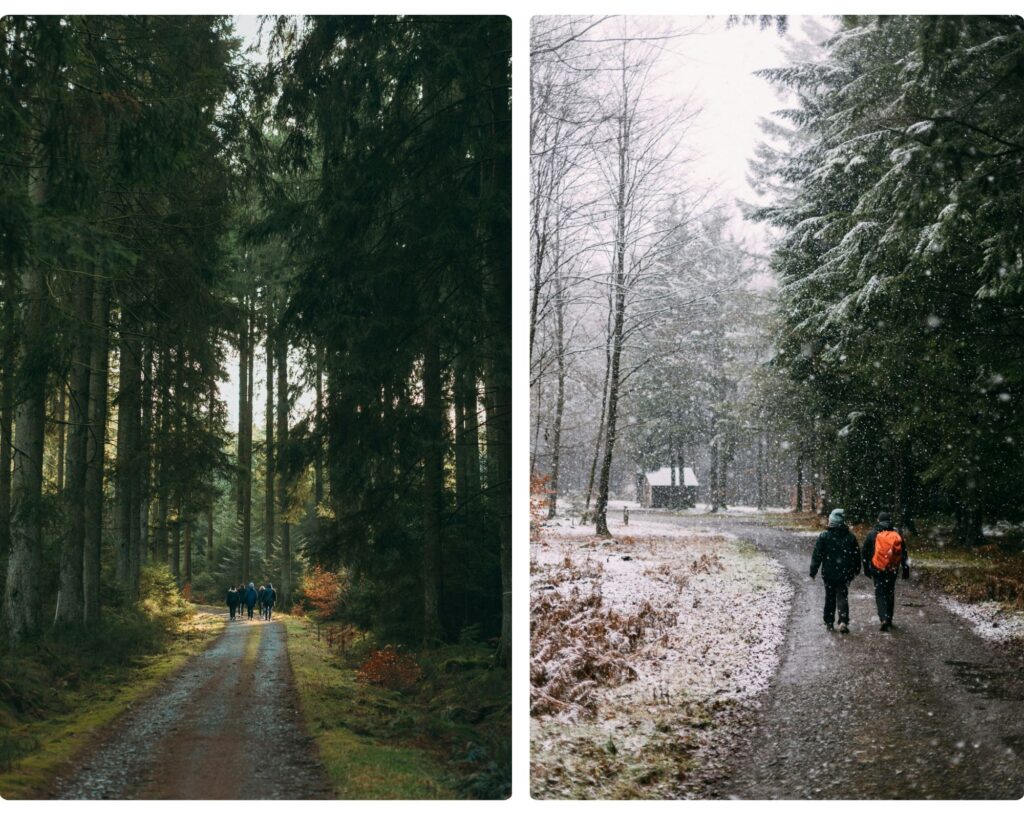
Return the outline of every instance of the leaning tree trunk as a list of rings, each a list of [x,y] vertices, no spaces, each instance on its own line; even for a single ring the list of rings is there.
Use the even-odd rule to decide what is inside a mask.
[[[595,507],[595,533],[600,536],[609,537],[610,533],[607,524],[607,511],[610,483],[610,477],[616,439],[620,368],[625,307],[624,276],[620,273],[616,277],[615,316],[613,329],[611,369],[610,369],[604,453],[602,460],[598,491]],[[624,255],[624,247],[618,252]]]
[[[549,501],[548,518],[554,518],[557,512],[561,458],[561,436],[564,411],[566,371],[564,333],[564,304],[562,298],[560,277],[556,277],[555,311],[556,319],[556,363],[557,369],[556,400],[551,460],[551,474],[549,490]]]
[[[605,350],[606,364],[601,393],[602,400],[601,411],[594,444],[594,454],[590,467],[584,509],[589,512],[597,471],[597,466],[600,459],[601,448],[605,426],[608,402],[608,390],[610,379],[612,357],[611,352],[611,327],[607,336]]]
[[[66,487],[63,493],[67,528],[61,545],[55,625],[65,629],[76,628],[82,624],[83,606],[83,575],[85,540],[85,492],[89,402],[92,306],[93,288],[91,275],[82,275],[76,287],[74,343],[70,371],[69,399],[70,407],[66,452]]]
[[[40,626],[40,569],[42,554],[42,528],[45,515],[42,504],[43,464],[46,409],[46,384],[50,361],[48,318],[49,308],[45,276],[41,270],[34,266],[21,275],[25,307],[21,338],[18,404],[14,417],[15,433],[11,501],[10,542],[4,602],[4,617],[11,642],[17,644],[36,633]]]
[[[83,576],[83,619],[87,628],[96,625],[100,617],[100,582],[104,489],[103,485],[105,456],[107,409],[109,336],[109,292],[107,282],[101,281],[96,284],[93,301],[88,408],[89,425],[86,451],[85,534]]]

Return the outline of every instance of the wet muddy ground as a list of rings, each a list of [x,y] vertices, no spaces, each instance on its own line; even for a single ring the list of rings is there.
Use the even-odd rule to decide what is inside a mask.
[[[715,796],[724,798],[841,799],[1020,799],[1024,792],[1024,663],[1019,645],[999,645],[976,636],[969,623],[939,605],[933,597],[913,583],[898,582],[893,632],[880,632],[870,579],[860,576],[850,585],[851,634],[826,631],[822,620],[823,584],[808,577],[813,538],[737,520],[703,521],[754,543],[784,565],[795,591],[780,664],[748,740],[732,759]]]
[[[176,676],[113,723],[53,786],[51,798],[72,799],[325,799],[334,798],[310,738],[301,730],[283,623],[256,619],[228,622],[225,632],[206,652],[191,659]]]

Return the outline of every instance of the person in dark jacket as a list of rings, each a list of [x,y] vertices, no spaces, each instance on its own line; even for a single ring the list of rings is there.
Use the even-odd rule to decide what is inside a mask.
[[[264,615],[266,620],[272,619],[272,610],[276,600],[276,592],[269,581],[266,585],[264,592]]]
[[[229,609],[229,619],[234,621],[236,612],[239,601],[239,597],[235,587],[229,587],[226,598],[226,602]]]
[[[245,592],[245,602],[247,610],[248,619],[253,620],[253,611],[257,601],[257,593],[253,582],[250,582]]]
[[[261,585],[257,591],[257,598],[259,615],[262,620],[263,614],[264,602],[265,590],[265,586]]]
[[[891,628],[894,611],[895,589],[897,575],[901,570],[904,581],[909,579],[909,567],[906,543],[902,536],[894,527],[889,512],[879,512],[876,526],[865,538],[862,551],[864,573],[873,579],[877,611],[881,625],[880,630],[887,631]]]
[[[833,630],[837,606],[840,633],[848,633],[849,613],[848,590],[849,583],[860,573],[860,563],[857,540],[845,523],[844,509],[835,509],[830,513],[828,528],[818,536],[814,549],[810,569],[810,578],[815,578],[820,567],[825,587],[824,622],[829,631]]]

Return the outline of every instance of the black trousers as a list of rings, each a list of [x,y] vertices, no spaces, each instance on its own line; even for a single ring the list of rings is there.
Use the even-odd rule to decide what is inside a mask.
[[[229,605],[230,615],[230,619],[234,619],[235,618],[236,610],[236,606],[234,605]]]
[[[828,625],[832,625],[834,621],[837,607],[838,605],[838,622],[841,624],[849,622],[848,583],[831,583],[825,582],[824,622]]]
[[[880,622],[891,622],[894,612],[895,588],[897,573],[893,571],[883,572],[875,571],[873,577],[877,610]]]
[[[253,615],[254,605],[252,604],[247,604],[247,607],[248,619],[253,619]]]

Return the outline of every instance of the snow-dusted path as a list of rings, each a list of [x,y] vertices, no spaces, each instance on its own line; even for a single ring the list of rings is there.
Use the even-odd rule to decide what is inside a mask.
[[[870,580],[860,575],[850,587],[851,634],[827,633],[822,623],[823,586],[820,579],[813,581],[807,576],[814,539],[744,520],[701,518],[701,526],[718,527],[757,544],[786,567],[795,592],[781,662],[767,696],[759,725],[753,730],[748,747],[736,755],[721,795],[749,799],[782,798],[878,799],[882,798],[1019,799],[1024,793],[1024,665],[1019,650],[981,639],[967,622],[938,604],[935,598],[912,583],[898,583],[894,632],[879,632]]]

